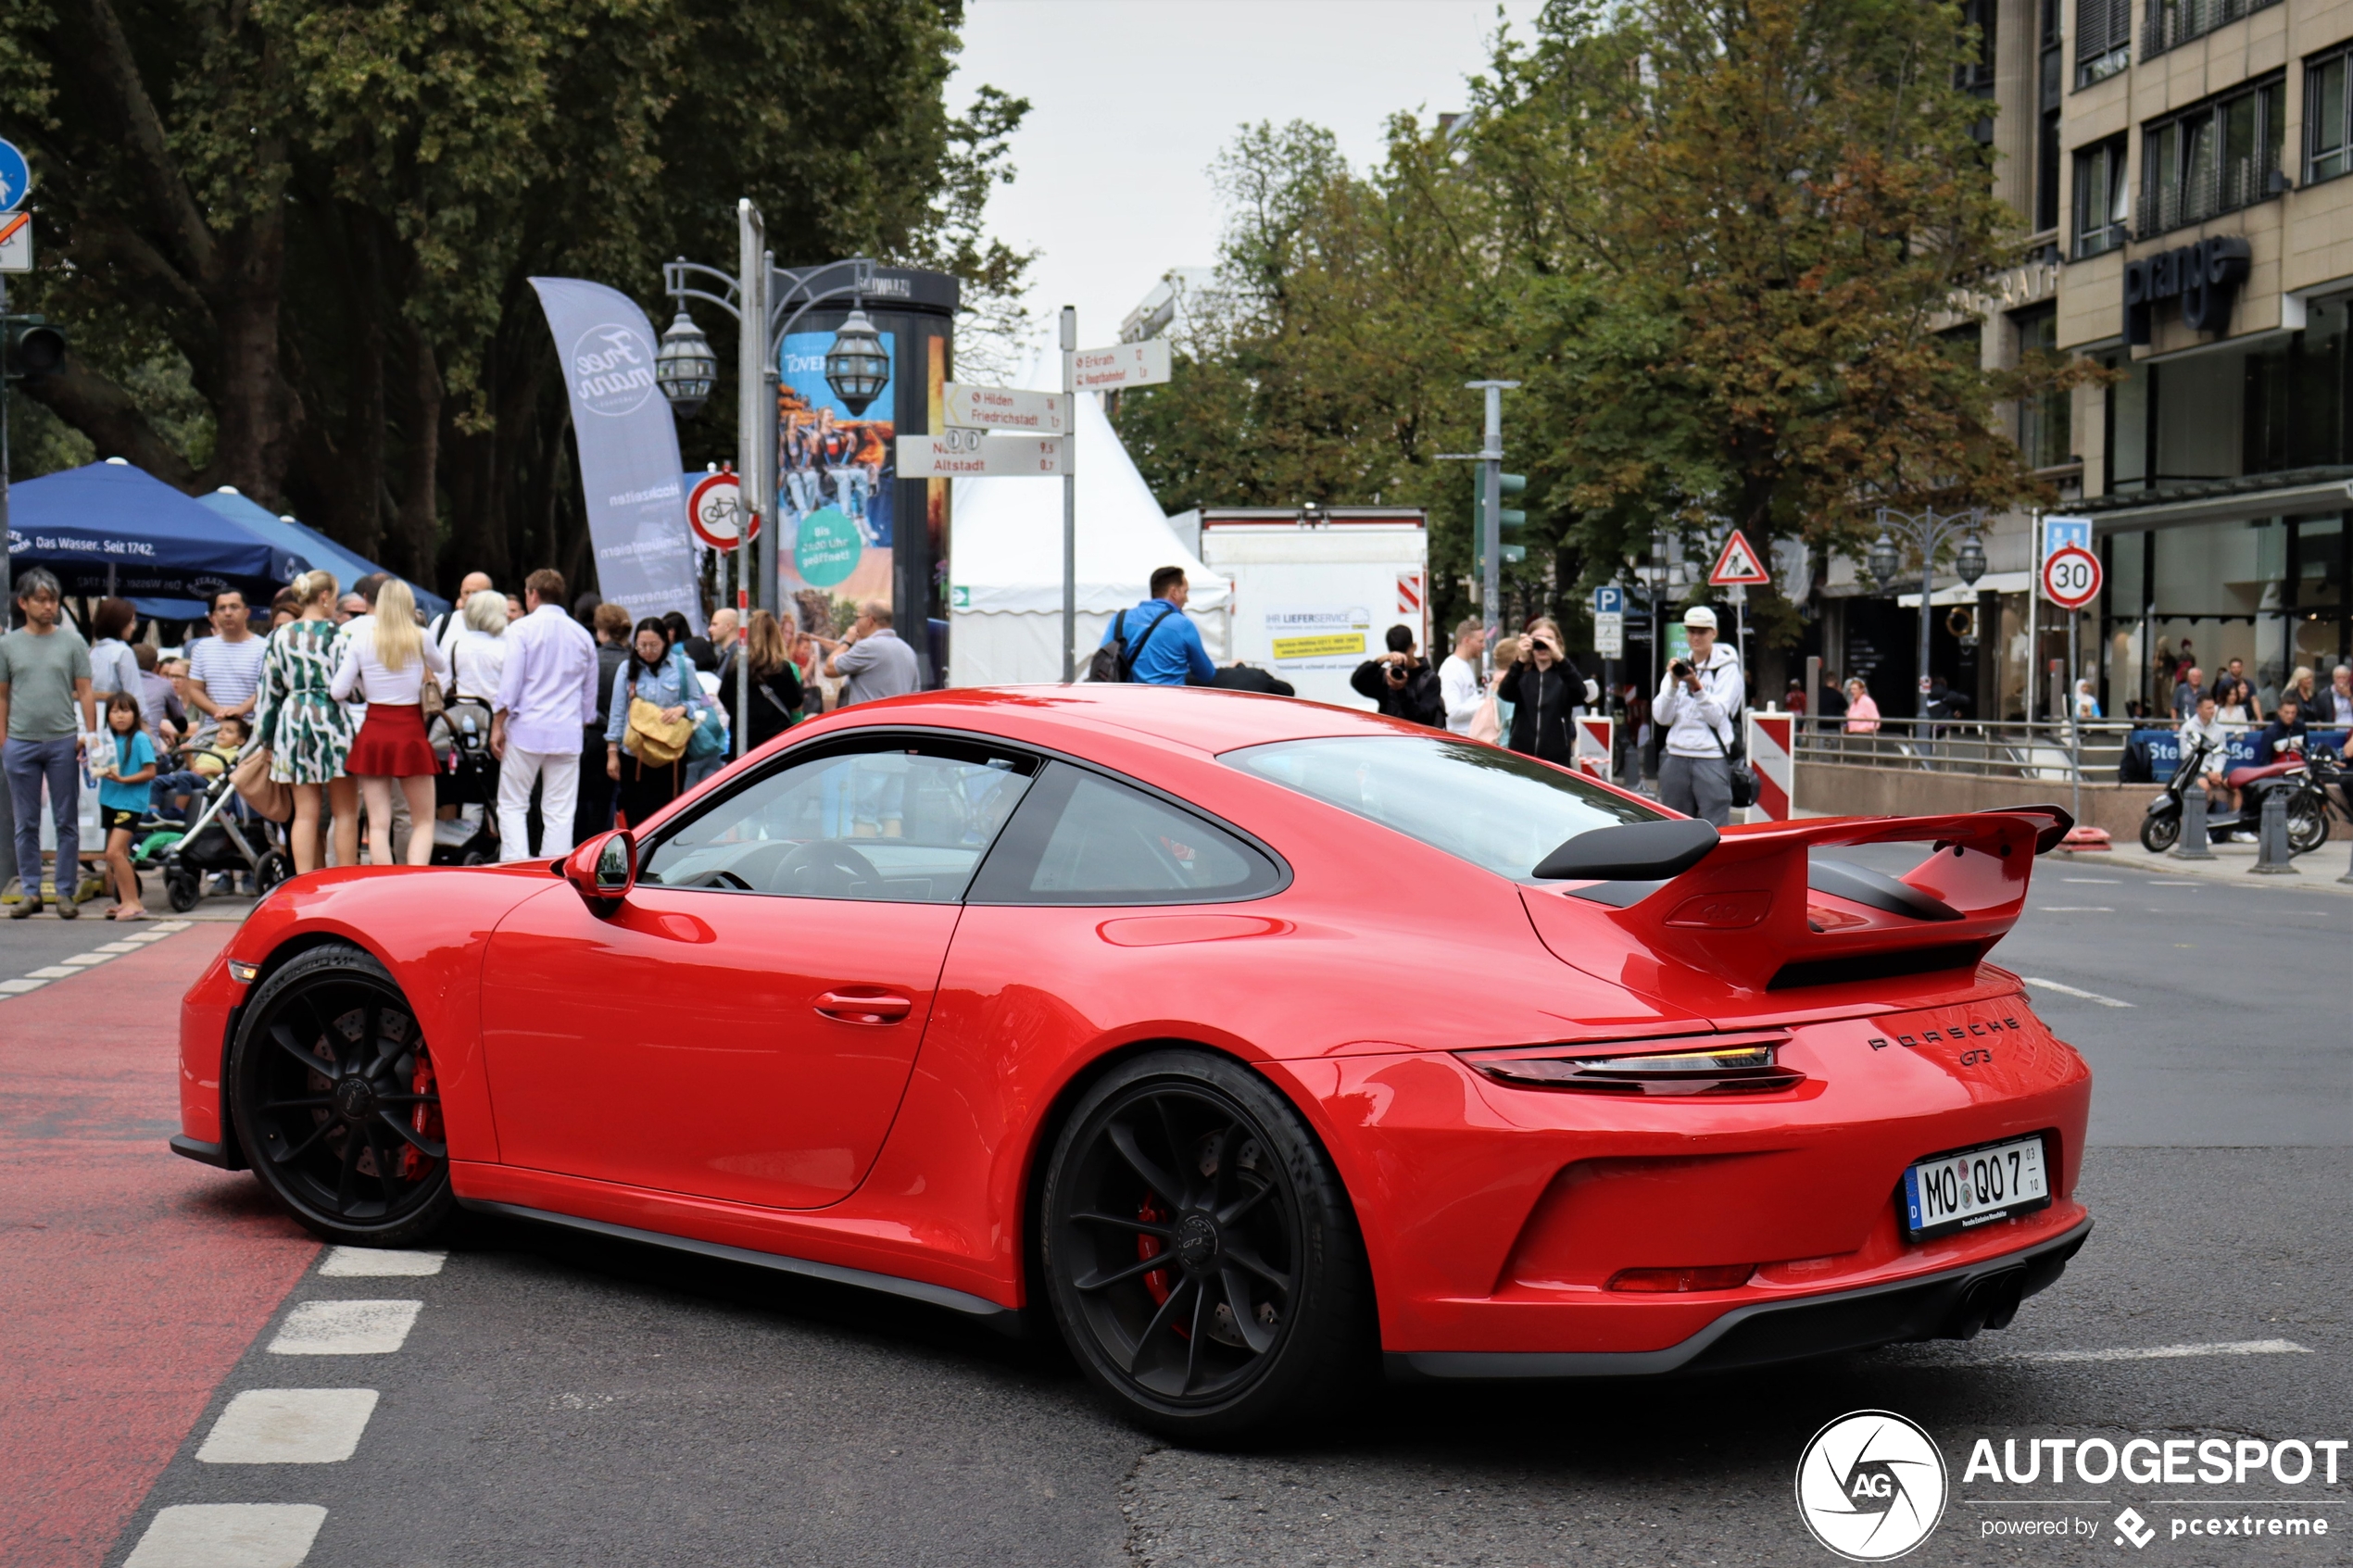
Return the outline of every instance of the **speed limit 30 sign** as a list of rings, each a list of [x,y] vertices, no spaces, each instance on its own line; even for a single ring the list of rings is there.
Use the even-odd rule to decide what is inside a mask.
[[[2070,611],[2080,609],[2093,601],[2100,592],[2104,579],[2099,558],[2080,546],[2069,545],[2050,553],[2043,566],[2042,583],[2045,596],[2056,605]]]

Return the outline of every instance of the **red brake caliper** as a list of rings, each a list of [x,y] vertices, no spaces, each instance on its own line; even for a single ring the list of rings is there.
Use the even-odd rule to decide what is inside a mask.
[[[1157,1305],[1166,1304],[1173,1288],[1170,1271],[1164,1268],[1147,1272],[1141,1278]],[[1138,1218],[1144,1223],[1164,1224],[1173,1216],[1158,1203],[1156,1195],[1147,1192],[1139,1208]],[[1139,1260],[1148,1260],[1161,1255],[1166,1249],[1159,1237],[1145,1234],[1138,1236]],[[1183,1336],[1187,1331],[1179,1325],[1177,1332]]]
[[[412,1108],[411,1128],[429,1141],[441,1141],[437,1106],[422,1100]],[[412,1077],[412,1092],[421,1095],[434,1093],[434,1077],[430,1059],[421,1051],[416,1056]],[[409,1180],[422,1180],[424,1158],[416,1148],[404,1142],[401,1152],[402,1160],[400,1175]]]

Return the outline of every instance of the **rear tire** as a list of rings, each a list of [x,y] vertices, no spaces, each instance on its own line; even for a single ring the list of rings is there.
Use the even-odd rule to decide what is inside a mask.
[[[1094,1385],[1129,1420],[1181,1441],[1223,1440],[1334,1411],[1368,1382],[1376,1347],[1373,1292],[1356,1221],[1337,1172],[1302,1121],[1278,1093],[1245,1066],[1204,1051],[1167,1048],[1120,1063],[1088,1090],[1068,1117],[1050,1156],[1042,1193],[1040,1236],[1045,1287],[1063,1336]]]
[[[2179,840],[2182,829],[2182,818],[2176,813],[2145,815],[2140,829],[2140,841],[2145,851],[2154,854],[2163,854],[2171,849]]]
[[[390,972],[358,947],[336,943],[302,953],[265,980],[245,1010],[229,1064],[228,1088],[239,1138],[258,1179],[307,1229],[333,1243],[378,1248],[403,1247],[424,1239],[446,1222],[454,1207],[436,1075],[429,1046]]]

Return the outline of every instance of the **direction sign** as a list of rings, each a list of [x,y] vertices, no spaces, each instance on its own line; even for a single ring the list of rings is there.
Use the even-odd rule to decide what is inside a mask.
[[[2068,545],[2053,552],[2044,563],[2042,582],[2045,596],[2053,603],[2070,611],[2082,608],[2098,596],[2103,583],[2102,566],[2096,557],[2080,546]]]
[[[690,527],[702,545],[716,550],[732,550],[736,547],[742,514],[739,476],[728,471],[705,475],[690,492],[687,511]],[[761,532],[761,521],[755,514],[750,537],[757,539]]]
[[[28,193],[31,182],[29,168],[23,153],[12,143],[0,138],[0,212],[13,212],[21,206]]]
[[[1066,381],[1075,391],[1109,391],[1164,383],[1171,379],[1171,356],[1167,341],[1156,338],[1102,348],[1074,350],[1068,356]]]
[[[1770,574],[1765,570],[1758,556],[1740,530],[1735,529],[1728,538],[1706,580],[1711,585],[1762,584],[1770,582]]]
[[[1001,388],[949,383],[942,389],[942,421],[947,427],[1042,435],[1063,435],[1071,430],[1070,399],[1064,394]]]
[[[0,213],[0,273],[26,273],[33,270],[33,258],[31,214],[28,212]]]
[[[903,434],[897,437],[898,471],[902,478],[1063,477],[1067,471],[1067,438],[991,435],[971,429],[950,429],[930,434]]]

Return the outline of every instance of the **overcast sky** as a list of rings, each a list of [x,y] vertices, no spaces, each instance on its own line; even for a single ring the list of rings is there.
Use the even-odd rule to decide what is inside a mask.
[[[1428,118],[1465,107],[1464,78],[1483,69],[1500,12],[1525,39],[1540,5],[1531,0],[971,0],[951,99],[960,109],[982,82],[1031,101],[1032,109],[1012,146],[1019,179],[991,196],[991,229],[1011,245],[1039,250],[1029,303],[1047,342],[1063,303],[1078,307],[1081,347],[1115,342],[1118,323],[1170,266],[1213,264],[1222,219],[1207,169],[1243,123],[1303,119],[1331,129],[1351,163],[1362,169],[1380,155],[1384,119],[1403,108]]]

